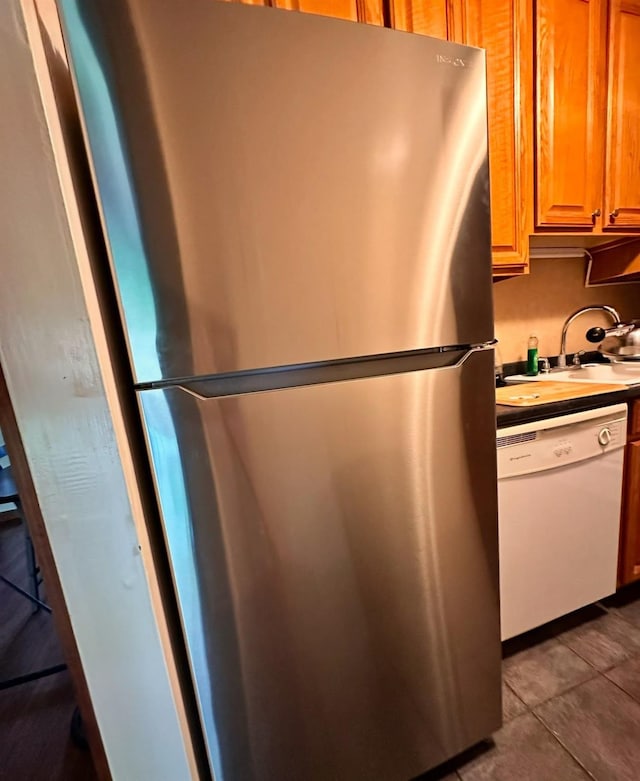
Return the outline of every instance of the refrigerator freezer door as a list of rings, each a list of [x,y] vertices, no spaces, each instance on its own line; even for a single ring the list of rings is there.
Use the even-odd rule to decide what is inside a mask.
[[[137,382],[141,382],[443,346],[485,343],[493,336],[488,191],[484,52],[435,39],[301,13],[200,0],[73,0],[60,0],[101,210]]]
[[[414,776],[492,733],[500,724],[500,661],[497,550],[496,470],[492,351],[473,353],[459,366],[221,398],[203,398],[178,387],[139,392],[177,594],[211,760],[218,781],[292,779],[348,781],[366,778],[394,781]]]

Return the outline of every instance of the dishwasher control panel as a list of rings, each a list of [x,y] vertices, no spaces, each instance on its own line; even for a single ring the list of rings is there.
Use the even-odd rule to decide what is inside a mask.
[[[498,478],[505,478],[558,467],[595,457],[611,450],[624,447],[626,440],[627,405],[608,407],[515,426],[497,431]]]

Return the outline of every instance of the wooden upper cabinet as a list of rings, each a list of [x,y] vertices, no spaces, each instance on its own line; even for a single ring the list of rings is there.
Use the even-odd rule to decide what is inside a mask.
[[[536,5],[536,227],[569,227],[591,230],[602,213],[603,201],[605,82],[607,0],[537,0]]]
[[[487,63],[488,119],[493,263],[495,273],[522,271],[527,263],[532,219],[533,117],[532,13],[530,0],[457,0],[453,10],[453,36],[457,41],[486,49]]]
[[[245,4],[270,6],[283,9],[299,11],[348,20],[382,25],[384,21],[383,14],[382,0],[229,0],[233,2],[241,2]]]
[[[606,155],[604,228],[640,229],[640,0],[610,0],[608,45],[609,49],[607,151]]]
[[[311,13],[348,20],[383,25],[383,19],[382,0],[272,0],[265,3],[274,7]]]
[[[449,21],[451,15],[450,0],[389,0],[390,26],[394,29],[422,34],[445,39],[450,38]]]

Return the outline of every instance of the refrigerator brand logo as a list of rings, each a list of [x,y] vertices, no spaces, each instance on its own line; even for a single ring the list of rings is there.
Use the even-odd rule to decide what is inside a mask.
[[[441,64],[451,65],[455,67],[467,67],[467,62],[463,58],[457,57],[452,57],[448,55],[436,54],[436,61]]]

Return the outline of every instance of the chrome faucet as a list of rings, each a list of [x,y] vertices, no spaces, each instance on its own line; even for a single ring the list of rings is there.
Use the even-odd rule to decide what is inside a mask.
[[[621,322],[620,314],[613,307],[605,305],[592,305],[578,309],[569,316],[564,323],[562,330],[560,348],[560,353],[558,357],[557,368],[562,369],[566,368],[566,340],[568,328],[574,320],[583,314],[592,311],[605,311],[611,318],[615,326]]]

